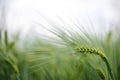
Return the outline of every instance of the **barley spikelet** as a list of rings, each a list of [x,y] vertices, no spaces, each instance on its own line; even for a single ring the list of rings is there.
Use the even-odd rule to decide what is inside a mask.
[[[104,74],[100,69],[96,69],[96,70],[98,74],[102,80],[106,80],[106,78]]]
[[[93,48],[83,47],[78,47],[74,49],[76,50],[74,51],[84,53],[94,54],[100,56],[103,61],[105,62],[110,75],[112,80],[114,80],[114,76],[111,68],[106,56],[104,54],[100,49]]]
[[[106,57],[102,51],[98,49],[94,48],[83,47],[79,47],[74,50],[78,51],[76,52],[87,53],[98,55],[104,60],[102,61],[106,61],[107,58]]]

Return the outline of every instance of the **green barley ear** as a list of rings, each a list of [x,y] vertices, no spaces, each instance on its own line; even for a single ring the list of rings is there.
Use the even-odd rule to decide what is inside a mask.
[[[106,41],[107,45],[110,46],[110,44],[112,37],[112,32],[109,32],[107,36]]]
[[[106,63],[107,68],[112,79],[113,80],[114,80],[114,76],[111,68],[106,56],[104,54],[101,50],[94,48],[82,47],[78,47],[74,49],[76,50],[74,51],[84,53],[94,54],[100,56],[102,60]]]
[[[76,72],[75,78],[79,78],[84,69],[84,62],[81,60],[80,59],[78,63],[77,61],[76,67],[77,71]]]
[[[8,58],[6,58],[5,61],[6,64],[11,67],[11,68],[15,74],[19,76],[19,71],[17,66]]]
[[[103,70],[97,69],[96,70],[98,74],[102,80],[106,80],[106,78],[103,72],[101,71]]]

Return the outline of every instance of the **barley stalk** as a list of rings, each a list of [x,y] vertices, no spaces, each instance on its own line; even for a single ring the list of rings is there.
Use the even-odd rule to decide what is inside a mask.
[[[5,31],[5,44],[7,48],[8,46],[8,33],[9,32]]]
[[[1,41],[2,33],[1,35],[2,32],[0,28],[0,43],[1,45]]]
[[[75,51],[79,52],[84,53],[94,54],[100,56],[102,60],[106,63],[107,68],[112,80],[114,80],[114,76],[111,68],[106,56],[104,54],[101,50],[94,48],[82,47],[78,47],[74,49],[76,50]]]

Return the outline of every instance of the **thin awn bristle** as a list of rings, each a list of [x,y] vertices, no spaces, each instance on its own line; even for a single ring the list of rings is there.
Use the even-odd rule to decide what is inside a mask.
[[[94,54],[100,56],[103,61],[105,62],[110,75],[112,80],[114,80],[114,76],[111,68],[106,56],[104,54],[101,50],[94,48],[82,47],[78,47],[74,49],[76,50],[74,51],[84,53]]]

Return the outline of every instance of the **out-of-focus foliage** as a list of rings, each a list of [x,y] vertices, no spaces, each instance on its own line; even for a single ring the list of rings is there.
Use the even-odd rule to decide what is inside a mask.
[[[17,38],[13,39],[15,38],[7,35],[10,34],[6,31],[1,30],[0,37],[0,80],[110,80],[111,78],[107,69],[107,67],[103,60],[98,56],[93,54],[82,54],[82,52],[76,52],[75,49],[77,47],[86,46],[92,48],[97,48],[104,52],[104,54],[107,58],[109,63],[109,65],[111,68],[111,72],[113,72],[113,76],[116,78],[113,80],[119,80],[120,78],[120,58],[119,60],[120,52],[120,37],[114,40],[112,38],[112,32],[109,32],[106,36],[106,38],[101,40],[99,37],[93,37],[84,32],[85,37],[82,36],[78,33],[73,33],[69,30],[69,35],[67,34],[63,31],[59,29],[56,29],[59,31],[50,31],[55,34],[59,39],[55,39],[52,41],[34,37],[34,40],[29,40],[31,39],[27,38],[22,42],[20,43],[19,39],[19,35],[17,35]],[[12,37],[12,41],[8,39]]]
[[[26,37],[25,39],[22,39],[24,41],[20,41],[21,39],[19,38],[20,36],[19,34],[14,37],[9,35],[9,31],[5,30],[7,28],[5,24],[6,20],[5,20],[7,15],[6,14],[7,9],[6,2],[4,5],[0,5],[1,6],[0,9],[2,9],[0,13],[0,64],[0,80],[111,80],[111,77],[110,72],[113,72],[112,76],[114,76],[113,80],[120,80],[120,37],[113,39],[113,32],[109,32],[106,36],[105,38],[101,39],[100,36],[94,36],[97,34],[95,34],[91,36],[89,32],[84,31],[80,30],[77,32],[72,29],[70,30],[58,28],[57,28],[50,32],[54,34],[58,37],[55,39],[56,38],[53,39],[47,38],[48,40],[37,37],[34,37],[34,40],[31,38]],[[82,52],[76,52],[75,49],[77,47],[83,47],[81,46],[85,46],[94,50],[94,49],[98,48],[99,50],[103,52],[107,59],[109,64],[106,64],[110,67],[108,70],[108,66],[106,66],[105,62],[98,56],[93,54],[89,54],[89,51],[82,54]],[[50,25],[57,27],[55,26],[61,27],[60,25],[56,25],[53,23]],[[2,4],[7,1],[5,0],[1,0],[1,4]],[[79,25],[78,30],[82,26]],[[2,27],[3,28],[5,29],[3,31]],[[81,33],[83,34],[81,36],[80,32]],[[118,30],[115,31],[119,31],[119,28]],[[120,35],[119,32],[118,35]]]

